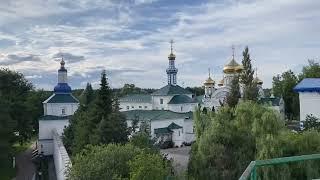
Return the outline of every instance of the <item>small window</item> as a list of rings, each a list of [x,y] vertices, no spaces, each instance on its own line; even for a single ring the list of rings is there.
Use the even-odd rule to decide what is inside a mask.
[[[64,114],[65,116],[65,108],[62,108],[61,112],[63,116]]]
[[[163,99],[160,99],[160,104],[163,104]]]
[[[180,136],[180,131],[178,131],[178,135]]]
[[[164,108],[161,108],[161,110],[164,110]]]
[[[131,107],[127,106],[127,110],[131,109],[129,108]]]
[[[140,110],[142,107],[143,106],[139,106]]]
[[[131,106],[132,109],[134,109],[134,106]]]
[[[143,107],[146,109],[149,107],[145,106]]]
[[[183,106],[181,106],[181,113],[183,110]]]
[[[182,134],[183,132],[183,127],[182,129]]]

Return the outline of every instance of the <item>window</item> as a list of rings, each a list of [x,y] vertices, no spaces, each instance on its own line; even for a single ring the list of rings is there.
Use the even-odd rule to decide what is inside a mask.
[[[181,113],[183,110],[183,106],[181,106]]]
[[[183,127],[182,129],[182,134],[183,132]]]
[[[145,106],[143,107],[146,109],[149,107]]]
[[[163,99],[160,99],[160,104],[163,104]]]
[[[62,108],[61,110],[61,114],[64,115],[65,115],[65,108]]]
[[[161,110],[164,110],[164,108],[161,108]]]
[[[143,106],[139,106],[140,110],[142,107]]]
[[[128,111],[130,107],[128,105],[127,107],[126,107]]]
[[[178,135],[180,136],[180,131],[178,131]]]
[[[132,109],[134,109],[134,106],[131,106]]]

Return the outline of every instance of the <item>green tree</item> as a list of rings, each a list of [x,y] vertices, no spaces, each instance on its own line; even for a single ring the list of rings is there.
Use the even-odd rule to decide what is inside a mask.
[[[130,175],[130,179],[133,180],[152,180],[150,179],[157,180],[162,180],[169,176],[170,174],[169,167],[168,169],[167,165],[163,159],[160,155],[161,154],[139,154],[133,159],[129,161]]]
[[[94,99],[94,92],[92,87],[90,83],[87,83],[85,90],[84,89],[79,98],[80,100],[80,104],[84,106],[88,106]]]
[[[129,143],[145,151],[145,152],[154,153],[159,153],[159,149],[155,146],[154,145],[155,142],[151,138],[147,133],[143,132],[139,132],[135,134],[130,138],[130,139]]]
[[[285,103],[285,113],[289,119],[297,118],[299,114],[299,101],[298,94],[293,91],[293,88],[297,85],[298,81],[298,79],[296,75],[290,70],[285,72],[280,76],[280,75],[273,77],[273,92],[275,96],[279,97],[283,97],[283,99]]]
[[[305,78],[320,78],[320,64],[314,60],[308,60],[308,65],[303,67],[302,72],[299,76],[299,81],[300,81]]]
[[[244,86],[243,97],[245,100],[249,100],[256,101],[258,96],[258,90],[256,82],[254,80],[254,71],[252,67],[251,60],[249,52],[248,45],[243,52],[243,57],[242,61],[243,69],[241,74],[240,75],[240,81]]]
[[[73,161],[73,165],[69,175],[71,180],[87,180],[108,179],[112,179],[129,178],[130,169],[128,165],[129,161],[134,159],[134,157],[143,152],[138,148],[129,144],[125,145],[107,144],[109,145],[97,146],[89,146],[80,153],[76,155]]]
[[[226,102],[230,107],[235,107],[238,103],[240,96],[241,98],[239,83],[239,77],[235,76],[237,77],[234,77],[231,83],[231,88],[230,92],[227,97]]]

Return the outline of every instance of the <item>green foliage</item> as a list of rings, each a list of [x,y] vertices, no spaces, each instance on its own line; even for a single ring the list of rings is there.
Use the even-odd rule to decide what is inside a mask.
[[[205,92],[204,87],[186,87],[185,89],[191,92],[197,96],[204,95]]]
[[[308,60],[308,65],[303,67],[302,72],[299,76],[299,79],[300,81],[305,78],[320,78],[320,64],[314,60]]]
[[[283,97],[283,99],[285,103],[285,113],[289,119],[297,118],[299,114],[299,101],[298,94],[293,91],[293,88],[297,85],[298,81],[298,79],[296,75],[290,70],[285,72],[280,76],[280,75],[273,77],[273,92],[275,96],[279,97]]]
[[[311,114],[312,115],[307,115],[304,123],[304,128],[305,132],[307,130],[314,129],[318,131],[319,133],[320,131],[320,119],[316,117]]]
[[[130,179],[133,180],[162,180],[166,178],[166,177],[170,175],[168,166],[167,165],[163,159],[160,155],[161,154],[138,154],[134,159],[129,161],[130,175]]]
[[[72,168],[70,172],[70,179],[79,180],[87,180],[108,179],[129,178],[129,173],[130,173],[128,164],[130,160],[134,159],[134,157],[143,152],[138,148],[129,144],[125,145],[107,144],[109,145],[97,146],[90,146],[85,149],[80,153],[77,154],[74,159]]]
[[[258,90],[256,82],[254,80],[254,71],[252,67],[251,60],[248,47],[247,46],[243,52],[243,57],[242,61],[243,69],[240,75],[240,82],[244,85],[244,89],[243,96],[244,100],[249,100],[256,101],[258,96]]]
[[[235,76],[237,77],[234,77],[231,83],[231,88],[230,92],[227,97],[226,102],[229,106],[230,107],[235,107],[238,103],[240,96],[241,98],[239,83],[239,77]]]
[[[107,80],[106,73],[104,70],[101,75],[101,80],[100,87],[94,100],[94,93],[90,84],[88,84],[85,90],[81,96],[82,98],[81,103],[79,108],[70,121],[70,125],[64,131],[64,142],[68,151],[74,155],[79,152],[88,144],[96,145],[100,144],[117,143],[123,143],[127,142],[127,138],[128,132],[127,126],[124,115],[119,112],[119,108],[117,99],[114,96],[109,86]]]
[[[188,173],[191,178],[198,179],[238,179],[242,173],[251,161],[258,159],[267,159],[307,154],[319,153],[320,147],[320,133],[311,128],[301,133],[294,133],[285,128],[284,123],[280,118],[279,114],[272,110],[251,102],[241,102],[234,109],[229,107],[223,107],[213,116],[204,116],[195,111],[195,123],[206,121],[209,117],[211,122],[206,127],[196,131],[197,137],[197,142],[192,145],[190,159],[188,167]],[[319,177],[320,160],[303,162],[272,166],[258,168],[259,179],[309,179]],[[318,127],[314,124],[315,118],[310,118],[312,121],[312,127]]]
[[[144,132],[139,132],[135,134],[130,138],[130,139],[129,143],[145,151],[145,152],[154,153],[158,153],[159,151],[159,149],[154,146],[154,142],[151,138],[150,135]]]

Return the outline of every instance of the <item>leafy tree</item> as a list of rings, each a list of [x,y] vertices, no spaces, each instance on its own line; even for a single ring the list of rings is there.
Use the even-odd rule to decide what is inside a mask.
[[[251,60],[248,47],[247,46],[243,52],[243,57],[242,61],[243,69],[242,73],[240,75],[240,81],[244,86],[243,98],[246,100],[249,100],[256,101],[258,96],[258,90],[256,82],[254,80],[254,71],[252,67]]]
[[[139,128],[138,124],[139,126],[139,117],[140,116],[136,115],[135,116],[131,123],[131,133],[135,133],[137,128]]]
[[[166,177],[170,175],[170,173],[169,169],[160,154],[138,154],[134,159],[129,161],[130,175],[130,179],[133,180],[148,180],[152,179],[157,180],[162,180],[166,178]]]
[[[308,65],[303,67],[302,72],[299,76],[299,81],[300,81],[305,78],[320,78],[320,66],[319,62],[317,62],[314,60],[308,60]]]
[[[88,106],[94,99],[94,92],[92,87],[90,83],[87,83],[85,90],[84,89],[79,98],[80,100],[80,104],[84,106]]]
[[[155,143],[147,133],[143,132],[139,132],[135,134],[130,138],[130,139],[129,143],[147,152],[152,153],[158,153],[159,151],[159,149],[154,146],[154,142]]]
[[[205,92],[204,87],[189,87],[185,88],[185,89],[191,92],[197,96],[204,95]]]
[[[297,85],[298,81],[298,79],[296,75],[290,70],[285,72],[280,76],[280,75],[273,77],[273,92],[275,96],[279,97],[283,97],[283,99],[286,105],[285,108],[285,113],[289,119],[297,118],[299,114],[299,101],[298,94],[293,91],[293,88]]]
[[[235,107],[238,103],[239,99],[241,96],[240,94],[239,79],[238,77],[234,77],[231,83],[231,90],[227,97],[226,102],[230,107]]]
[[[307,115],[305,121],[304,125],[304,129],[305,131],[307,130],[314,129],[318,131],[320,131],[320,119],[316,117],[311,114],[312,115]]]
[[[130,169],[128,165],[129,161],[134,159],[134,157],[143,152],[138,148],[129,144],[125,145],[107,144],[109,145],[97,146],[89,146],[80,153],[77,154],[74,159],[72,168],[70,172],[70,179],[79,180],[86,180],[109,179],[114,179],[129,178]]]

